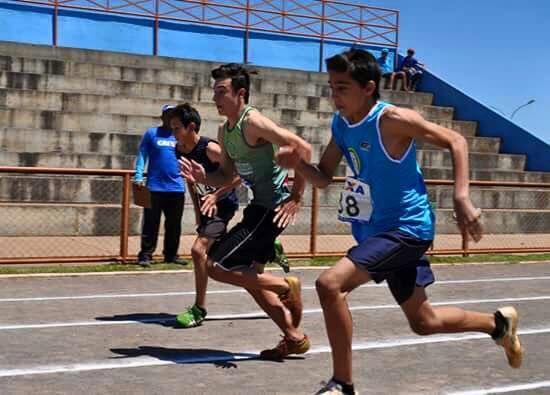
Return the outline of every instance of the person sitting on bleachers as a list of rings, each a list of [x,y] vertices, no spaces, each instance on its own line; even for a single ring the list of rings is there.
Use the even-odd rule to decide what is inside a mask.
[[[389,83],[389,89],[396,90],[396,82],[399,78],[403,79],[402,90],[408,91],[407,74],[403,71],[394,72],[393,62],[388,56],[388,52],[389,52],[387,48],[383,48],[381,52],[381,56],[377,60],[378,63],[381,70],[382,77],[384,78],[384,89],[388,89],[388,81]]]
[[[410,47],[407,51],[407,56],[401,60],[399,65],[398,70],[406,73],[408,81],[408,90],[415,91],[418,84],[419,83],[423,73],[422,69],[426,66],[421,63],[415,58],[414,59],[415,50]]]

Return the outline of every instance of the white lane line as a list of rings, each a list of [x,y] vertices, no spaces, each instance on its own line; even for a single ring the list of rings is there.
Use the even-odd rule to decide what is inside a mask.
[[[453,392],[448,393],[448,395],[477,395],[496,394],[512,392],[520,391],[524,391],[550,387],[550,381],[540,381],[538,382],[527,383],[514,385],[493,387],[492,388],[478,389],[465,391]]]
[[[165,317],[160,316],[156,318],[137,318],[133,320],[117,320],[113,318],[112,320],[105,319],[101,320],[74,322],[60,322],[37,324],[22,324],[0,325],[0,331],[11,330],[34,329],[92,326],[101,326],[124,325],[155,323],[159,324],[173,322],[175,321],[175,316]],[[509,298],[487,299],[454,300],[448,301],[432,302],[433,306],[465,305],[470,304],[503,303],[550,300],[550,295],[548,296],[525,297]],[[205,320],[222,320],[245,319],[267,318],[267,315],[262,311],[237,314],[228,314],[210,315]],[[395,309],[399,309],[398,304],[386,304],[382,305],[363,305],[350,307],[350,311],[374,310]],[[302,314],[318,314],[323,312],[319,307],[315,309],[304,309]]]
[[[18,376],[63,373],[74,373],[78,372],[142,367],[161,366],[190,363],[225,362],[255,359],[259,357],[259,349],[254,351],[240,352],[235,353],[224,351],[191,356],[174,357],[172,352],[166,354],[167,360],[160,359],[162,355],[156,357],[144,355],[136,357],[130,357],[107,361],[100,361],[88,363],[63,364],[59,365],[42,365],[31,367],[7,369],[0,369],[0,377],[13,377]],[[452,342],[457,342],[482,339],[489,340],[486,334],[462,334],[460,335],[439,335],[427,337],[414,337],[392,338],[353,344],[353,351],[391,348]],[[533,328],[517,332],[523,336],[527,335],[546,334],[550,333],[550,328]],[[307,354],[320,354],[330,352],[330,346],[313,347]],[[130,353],[139,353],[140,349],[131,349]],[[143,347],[143,354],[147,353],[146,347]]]
[[[0,298],[0,303],[17,302],[51,301],[68,300],[80,300],[122,298],[143,298],[174,296],[195,296],[195,291],[186,291],[182,292],[148,293],[112,294],[104,294],[72,296],[33,297],[19,298]],[[545,281],[550,280],[550,276],[542,276],[538,277],[519,277],[497,278],[474,279],[466,280],[446,280],[436,281],[432,286],[442,285],[463,284],[489,283],[502,282],[531,281]],[[217,290],[207,291],[207,294],[224,294],[247,293],[242,289],[227,289],[225,290]],[[372,287],[387,287],[385,283],[378,284],[370,283],[359,288]],[[301,290],[314,290],[315,286],[303,286]]]

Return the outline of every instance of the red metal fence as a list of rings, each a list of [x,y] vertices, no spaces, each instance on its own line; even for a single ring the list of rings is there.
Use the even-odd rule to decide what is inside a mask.
[[[139,244],[139,237],[141,208],[131,205],[131,170],[74,169],[22,167],[0,167],[1,177],[32,177],[36,175],[50,175],[57,180],[57,189],[76,181],[80,190],[87,188],[83,180],[87,177],[100,181],[111,180],[105,188],[92,194],[90,198],[77,200],[35,201],[30,198],[15,201],[6,196],[0,197],[0,263],[86,262],[99,261],[114,261],[127,262],[135,259]],[[448,222],[438,224],[447,229],[447,234],[437,233],[434,245],[429,254],[461,255],[491,253],[525,253],[550,252],[550,228],[548,218],[541,220],[549,206],[550,183],[526,183],[471,181],[472,193],[489,191],[493,188],[515,188],[516,193],[529,192],[531,197],[522,204],[527,215],[521,219],[528,230],[524,233],[507,229],[498,229],[492,234],[488,231],[479,245],[471,245],[458,233],[451,217],[452,203],[445,203],[445,207],[439,207],[438,216]],[[296,226],[288,228],[281,237],[290,257],[342,256],[354,242],[348,229],[336,220],[336,202],[327,198],[332,192],[308,187],[302,204],[303,208]],[[192,221],[192,209],[189,205],[184,214],[190,216],[183,222],[189,230],[183,235],[180,250],[188,257],[191,244],[195,236]],[[433,191],[437,189],[452,197],[452,180],[427,180],[426,184]],[[103,210],[103,215],[91,219],[89,206]],[[488,218],[505,215],[506,209],[492,212],[488,207],[487,212]],[[73,212],[76,224],[66,218],[68,206]],[[343,182],[343,178],[334,178],[335,183]],[[42,185],[31,178],[32,185]],[[334,185],[336,192],[339,185]]]
[[[171,21],[242,30],[244,43],[244,63],[248,62],[249,32],[261,32],[316,39],[320,44],[320,71],[322,64],[324,42],[329,41],[387,47],[396,52],[398,46],[399,30],[399,11],[390,9],[369,6],[364,4],[331,0],[141,0],[11,0],[17,3],[25,3],[49,7],[53,8],[52,23],[53,40],[52,45],[56,46],[58,41],[58,17],[60,9],[69,9],[146,18],[153,20],[153,54],[158,55],[159,27],[160,21]]]

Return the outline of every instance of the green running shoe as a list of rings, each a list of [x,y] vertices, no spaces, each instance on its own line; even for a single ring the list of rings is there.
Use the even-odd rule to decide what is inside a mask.
[[[206,316],[206,310],[194,305],[187,309],[184,313],[179,314],[176,318],[177,323],[182,327],[186,328],[190,328],[200,326],[204,320]]]
[[[274,241],[275,256],[272,262],[278,264],[282,268],[285,273],[288,273],[290,269],[289,266],[289,262],[287,257],[284,253],[284,249],[282,244],[278,239]]]

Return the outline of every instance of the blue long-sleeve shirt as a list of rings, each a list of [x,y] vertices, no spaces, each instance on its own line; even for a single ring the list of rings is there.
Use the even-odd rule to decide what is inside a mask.
[[[377,63],[379,64],[382,74],[383,75],[394,72],[393,63],[387,55],[386,58],[381,57],[377,58]]]
[[[147,186],[150,191],[159,192],[185,192],[185,186],[184,181],[180,174],[179,168],[175,154],[175,150],[176,140],[171,131],[171,130],[160,127],[155,127],[147,130],[143,137],[139,147],[136,163],[134,181],[138,182],[143,181],[143,175],[146,163],[148,162],[147,173]]]

